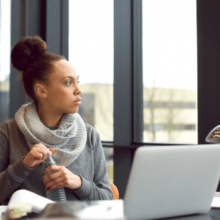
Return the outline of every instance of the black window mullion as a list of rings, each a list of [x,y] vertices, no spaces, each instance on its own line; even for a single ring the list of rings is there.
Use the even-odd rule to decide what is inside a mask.
[[[220,104],[219,100],[220,88],[219,84],[220,80],[220,64],[219,60],[220,54],[220,25],[219,27],[220,20],[220,16],[219,9],[220,5],[218,1],[197,0],[197,34],[198,56],[198,144],[206,144],[205,139],[209,132],[216,126],[220,124]],[[219,185],[216,191],[220,191],[220,183]]]
[[[114,142],[117,144],[132,144],[132,39],[131,26],[132,22],[131,13],[131,1],[125,0],[115,0],[114,3]]]
[[[219,10],[220,4],[216,1],[212,1],[199,0],[197,3],[197,19],[198,59],[198,143],[202,144],[206,143],[205,139],[209,132],[216,126],[220,124],[220,104],[219,100],[220,88],[219,84],[220,80],[220,64],[219,60],[220,54],[220,28],[219,24],[220,20],[220,15]]]
[[[67,60],[69,59],[69,27],[69,0],[65,0],[67,1],[61,1],[61,5],[62,9],[61,14],[61,54],[64,55]]]
[[[133,5],[131,0],[114,0],[114,145],[131,145],[132,141],[132,129],[133,117],[132,112],[133,104],[132,100],[133,95],[132,91],[133,85],[132,81],[133,77],[133,71],[132,40],[132,9]],[[120,198],[123,198],[125,193],[127,182],[129,175],[132,162],[133,155],[134,149],[116,147],[118,148],[114,148],[114,184],[118,187],[120,194]]]
[[[14,118],[14,116],[16,112],[23,103],[23,94],[24,93],[20,92],[22,85],[20,85],[16,78],[18,74],[18,72],[11,64],[10,71],[10,84],[9,107],[10,114],[9,115],[10,118]],[[22,25],[21,22],[21,15],[22,17],[21,10],[22,5],[21,1],[11,1],[11,48],[13,47],[15,43],[21,36]]]
[[[62,35],[60,29],[61,31],[61,17],[62,11],[61,4],[61,0],[46,0],[46,41],[49,48],[49,51],[50,53],[61,54],[61,37]]]
[[[143,140],[143,83],[142,62],[142,0],[133,0],[133,8],[132,12],[133,22],[132,28],[133,36],[133,54],[132,52],[133,58],[133,91],[133,124],[132,128],[133,132],[133,143],[140,142],[144,141]]]
[[[65,56],[68,61],[68,33],[69,25],[68,27],[69,21],[68,23],[69,9],[69,1],[55,0],[47,0],[46,3],[46,41],[48,45],[49,49],[50,52]]]

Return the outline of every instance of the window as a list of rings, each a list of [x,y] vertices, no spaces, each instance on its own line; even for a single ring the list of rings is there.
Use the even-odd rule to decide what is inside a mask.
[[[0,123],[9,118],[9,89],[10,63],[10,2],[12,1],[5,1],[1,0],[0,3],[0,52],[1,50],[0,57]]]
[[[91,111],[89,111],[83,115],[85,122],[94,122],[93,126],[96,128],[100,135],[102,140],[107,141],[113,141],[113,0],[104,1],[100,0],[96,0],[92,1],[88,0],[71,0],[69,3],[69,61],[75,66],[76,70],[80,77],[80,87],[82,91],[82,103],[79,112],[83,112],[83,109],[90,107]],[[90,104],[95,106],[89,106]]]
[[[75,67],[77,74],[79,75],[82,103],[79,108],[79,113],[83,118],[85,122],[95,127],[99,134],[102,141],[113,141],[113,50],[114,46],[113,37],[113,0],[109,0],[105,1],[101,0],[93,0],[95,1],[87,0],[71,0],[69,3],[69,60]],[[105,148],[104,150],[107,162],[110,180],[113,181],[113,163],[112,159],[113,155],[113,148]]]
[[[193,143],[197,143],[197,51],[196,28],[196,0],[142,0],[143,8],[143,77],[144,89],[143,94],[144,100],[144,142]]]

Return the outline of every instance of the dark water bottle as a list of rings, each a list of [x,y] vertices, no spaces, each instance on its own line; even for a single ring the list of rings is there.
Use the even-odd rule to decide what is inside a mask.
[[[65,202],[67,201],[64,187],[60,188],[52,190],[46,190],[46,194],[48,199],[58,202]],[[45,159],[42,166],[42,172],[44,172],[44,170],[48,167],[52,165],[56,165],[55,161],[54,160],[51,155]],[[51,174],[50,172],[47,176]],[[45,175],[44,178],[46,177]]]

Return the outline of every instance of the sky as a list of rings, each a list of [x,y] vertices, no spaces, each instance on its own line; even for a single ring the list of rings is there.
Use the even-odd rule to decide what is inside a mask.
[[[143,68],[144,86],[153,86],[155,81],[155,87],[173,87],[180,88],[197,89],[197,41],[196,37],[197,33],[196,26],[196,0],[143,0]]]
[[[196,0],[143,0],[143,74],[144,86],[150,87],[154,86],[159,87],[170,87],[192,89],[197,89],[197,63],[196,20]],[[77,72],[80,76],[80,84],[86,84],[91,83],[100,84],[113,84],[114,80],[113,74],[114,64],[113,13],[113,0],[69,0],[69,60],[75,67]],[[1,66],[0,81],[4,81],[10,70],[10,1],[6,0],[1,0],[1,43],[1,53],[5,56],[0,56]]]
[[[192,89],[197,89],[197,70],[196,14],[196,0],[143,0],[143,72],[144,86],[169,87]],[[70,0],[70,11],[69,16],[70,20],[69,27],[70,44],[69,61],[72,62],[81,78],[81,83],[85,84],[90,83],[95,83],[112,84],[114,80],[113,77],[113,48],[114,44],[113,35],[113,0]]]

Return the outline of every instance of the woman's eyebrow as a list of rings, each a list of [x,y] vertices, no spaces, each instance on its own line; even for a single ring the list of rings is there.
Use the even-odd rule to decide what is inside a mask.
[[[62,78],[70,78],[75,79],[71,76],[67,76],[65,77]],[[77,81],[79,78],[79,74],[77,77]]]

